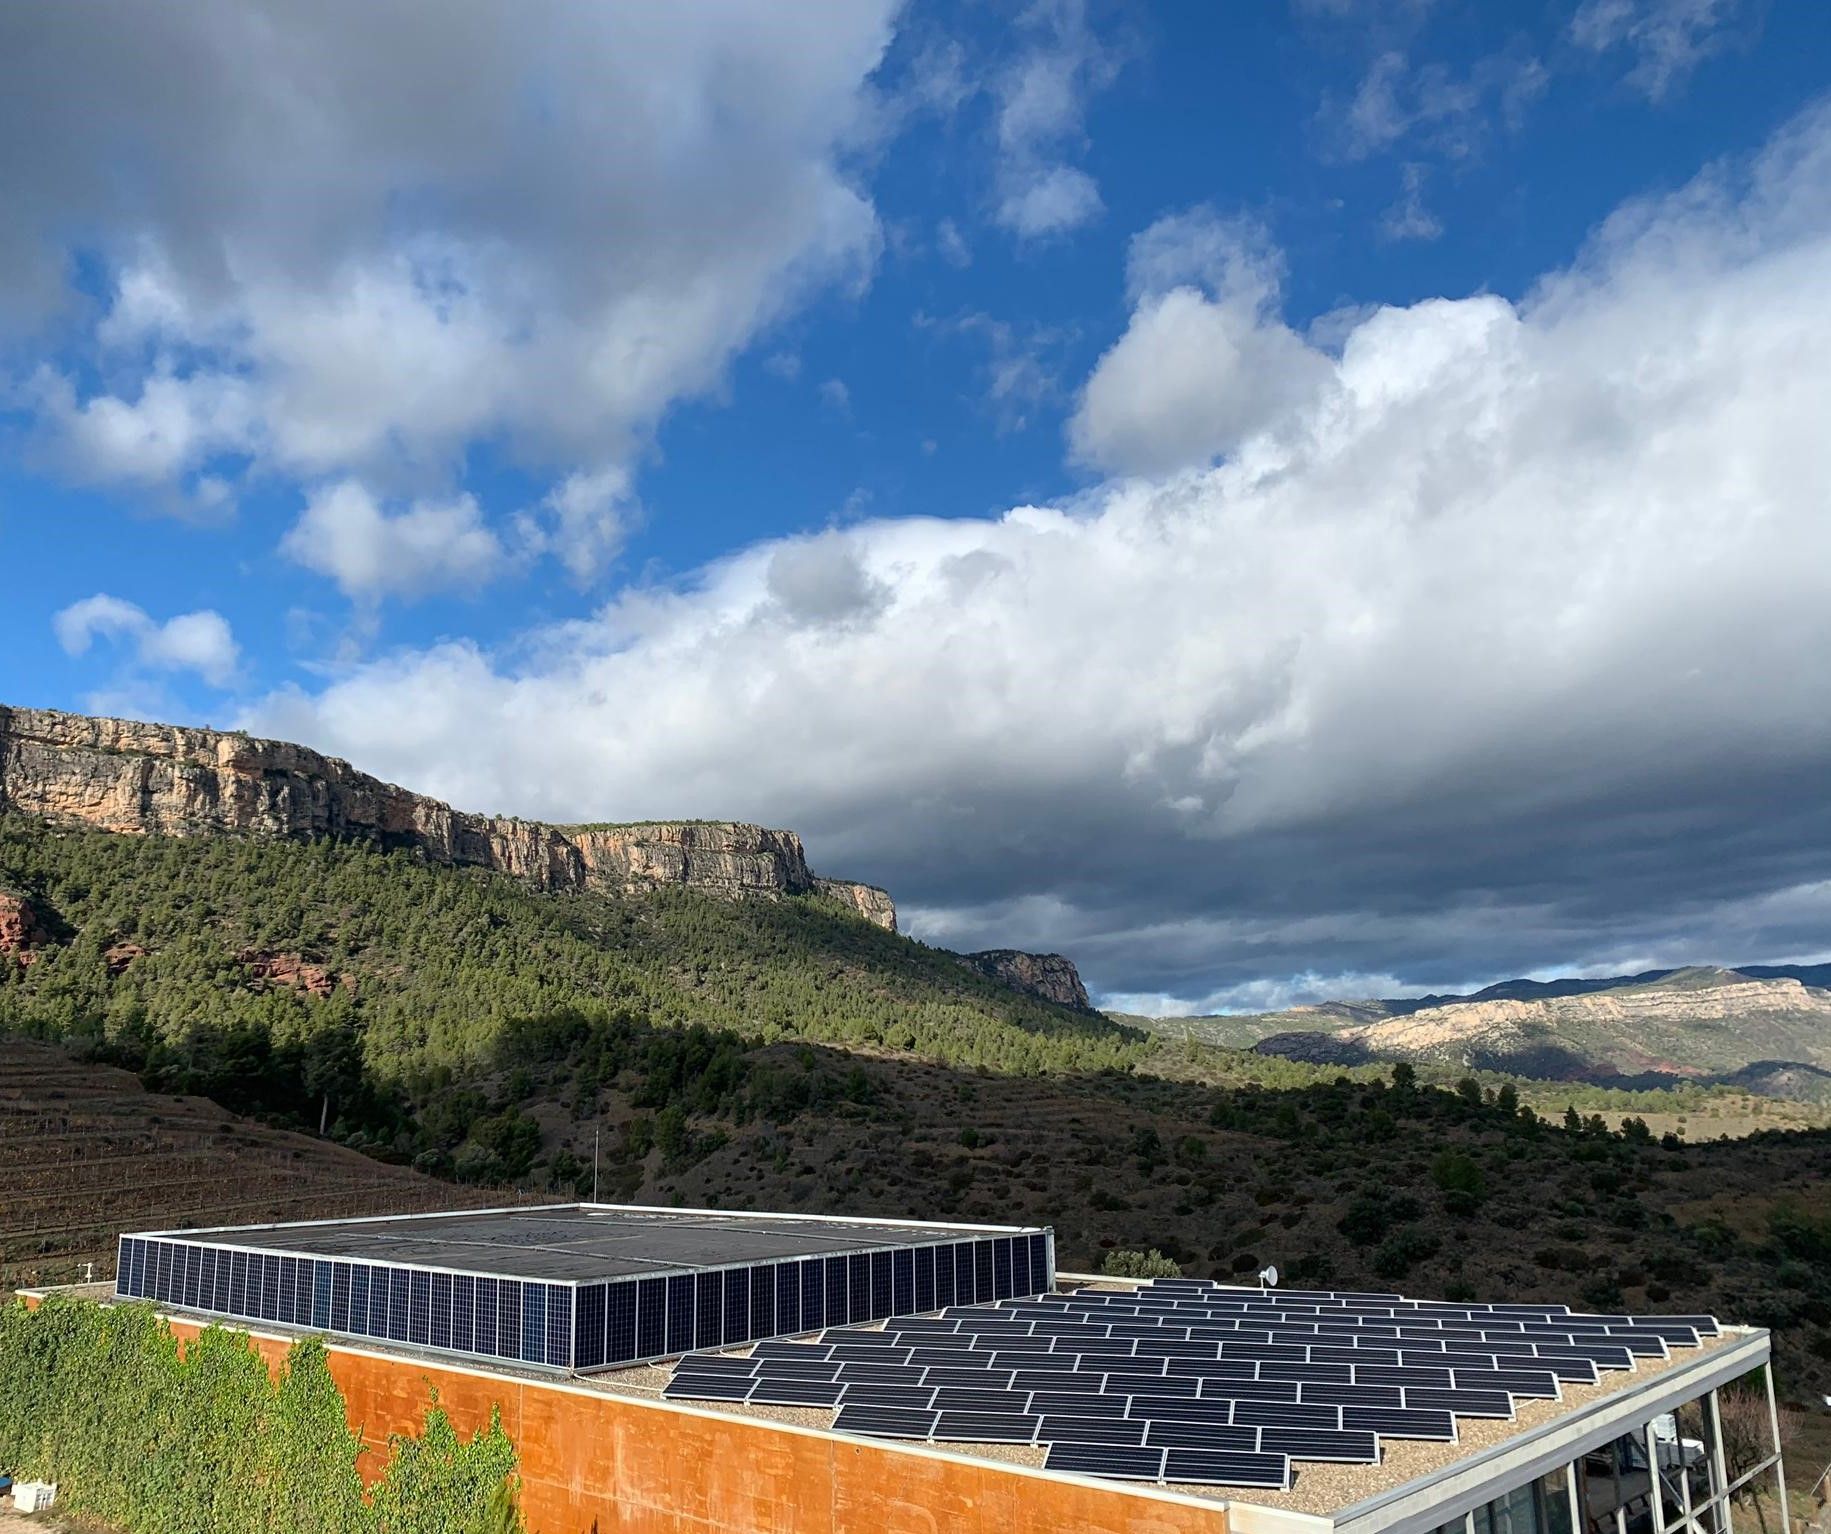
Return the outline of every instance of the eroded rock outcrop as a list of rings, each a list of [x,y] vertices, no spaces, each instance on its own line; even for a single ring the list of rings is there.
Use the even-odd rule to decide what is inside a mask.
[[[49,927],[30,898],[17,892],[0,887],[0,963],[13,963],[23,967],[33,962],[36,949],[51,939]]]
[[[796,833],[735,822],[672,822],[570,827],[471,814],[359,772],[348,763],[293,744],[231,733],[0,706],[0,807],[61,824],[90,826],[119,833],[188,836],[232,834],[279,839],[348,839],[417,852],[434,863],[490,868],[555,892],[590,889],[634,891],[678,884],[734,899],[822,893],[841,900],[876,925],[895,931],[895,905],[881,889],[814,877]]]
[[[961,955],[961,962],[991,978],[1022,992],[1058,1005],[1085,1011],[1093,1011],[1088,994],[1072,961],[1060,954],[1038,954],[1006,949],[996,949]]]

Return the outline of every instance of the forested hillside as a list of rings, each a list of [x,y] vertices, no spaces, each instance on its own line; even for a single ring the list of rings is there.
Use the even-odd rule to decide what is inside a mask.
[[[240,1105],[292,1111],[302,1119],[328,1094],[332,1117],[358,1121],[385,1114],[389,1097],[421,1104],[444,1085],[487,1070],[515,1025],[562,1013],[599,1024],[661,1029],[696,1023],[766,1040],[803,1038],[1025,1073],[1125,1067],[1142,1052],[1141,1036],[1088,1015],[1036,1001],[961,966],[950,956],[880,929],[819,896],[735,903],[680,889],[637,895],[539,893],[497,874],[427,865],[413,856],[344,843],[131,837],[86,830],[54,830],[24,816],[0,816],[0,885],[24,900],[34,935],[0,970],[0,1028],[89,1043],[184,1089],[211,1093],[233,1083]]]

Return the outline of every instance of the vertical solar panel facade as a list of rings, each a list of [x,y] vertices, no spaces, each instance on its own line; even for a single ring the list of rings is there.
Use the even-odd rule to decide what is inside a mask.
[[[575,1286],[517,1279],[472,1277],[376,1263],[281,1255],[164,1238],[122,1237],[119,1249],[116,1294],[249,1321],[266,1320],[300,1328],[572,1370]]]
[[[573,1364],[580,1371],[623,1366],[661,1356],[930,1311],[955,1304],[984,1303],[1052,1291],[1055,1275],[1052,1235],[1043,1232],[869,1252],[838,1253],[658,1279],[626,1278],[579,1286]]]
[[[1056,1278],[1052,1233],[986,1236],[919,1246],[826,1254],[758,1264],[575,1284],[438,1271],[369,1261],[285,1255],[175,1237],[127,1236],[120,1240],[116,1294],[195,1311],[567,1371],[592,1371],[697,1350],[729,1347],[771,1337],[1048,1292]]]

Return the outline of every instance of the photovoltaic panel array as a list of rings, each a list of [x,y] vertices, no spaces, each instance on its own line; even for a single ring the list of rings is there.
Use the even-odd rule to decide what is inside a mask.
[[[587,1212],[536,1210],[517,1225],[512,1215],[470,1216],[457,1241],[422,1235],[412,1221],[394,1221],[402,1236],[368,1243],[379,1251],[417,1256],[432,1266],[346,1255],[366,1234],[357,1222],[121,1238],[116,1294],[211,1314],[565,1370],[589,1371],[828,1327],[875,1321],[966,1303],[999,1301],[1046,1292],[1054,1285],[1053,1248],[1047,1232],[967,1234],[946,1229],[805,1220],[784,1237],[743,1216],[700,1222],[704,1239],[736,1251],[760,1245],[850,1245],[862,1248],[682,1271],[676,1265],[682,1243],[698,1239],[690,1221],[666,1228],[671,1249],[646,1263],[668,1270],[647,1277],[639,1241],[613,1259],[627,1277],[554,1281],[452,1269],[502,1259],[527,1269],[589,1274],[600,1256],[565,1244],[578,1228],[596,1235],[598,1205]],[[280,1241],[316,1245],[320,1252],[261,1249]],[[902,1233],[907,1245],[882,1245]]]
[[[939,1442],[1046,1444],[1048,1467],[1119,1477],[1260,1488],[1288,1486],[1293,1462],[1377,1463],[1382,1437],[1455,1442],[1457,1417],[1511,1418],[1520,1400],[1559,1399],[1565,1383],[1596,1383],[1602,1375],[1718,1334],[1714,1317],[1579,1314],[1559,1305],[1475,1305],[1411,1300],[1395,1294],[1249,1290],[1181,1279],[1128,1290],[1082,1290],[992,1304],[955,1305],[871,1327],[828,1327],[815,1336],[762,1342],[748,1355],[698,1355],[682,1359],[663,1394],[674,1399],[735,1400],[836,1407],[836,1431]]]

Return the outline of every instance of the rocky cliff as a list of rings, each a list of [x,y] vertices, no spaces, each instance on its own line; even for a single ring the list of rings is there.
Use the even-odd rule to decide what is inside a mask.
[[[962,963],[999,982],[1043,1000],[1084,1011],[1092,1011],[1090,1000],[1073,962],[1060,954],[1038,954],[1006,949],[995,949],[959,956]]]
[[[414,851],[435,863],[495,869],[549,891],[596,889],[635,891],[677,884],[732,898],[819,894],[838,900],[877,925],[895,931],[896,917],[890,895],[871,886],[814,877],[797,834],[749,824],[699,821],[567,826],[471,814],[359,772],[348,763],[293,744],[230,733],[0,706],[0,809],[122,833],[197,836],[232,834],[278,839],[336,838]]]

